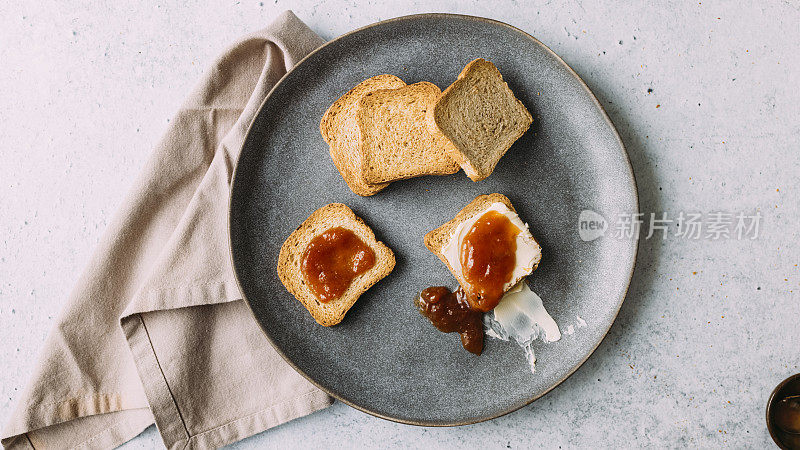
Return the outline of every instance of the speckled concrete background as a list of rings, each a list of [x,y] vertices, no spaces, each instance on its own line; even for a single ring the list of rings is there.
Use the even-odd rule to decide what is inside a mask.
[[[478,446],[494,448],[618,446],[766,447],[772,444],[764,426],[764,404],[771,389],[786,376],[800,371],[799,288],[800,246],[797,242],[800,91],[800,7],[792,2],[668,2],[655,9],[646,1],[606,7],[576,0],[543,3],[426,1],[381,6],[374,2],[266,1],[85,6],[76,2],[7,2],[0,5],[0,245],[0,420],[5,421],[32,370],[46,334],[103,229],[177,106],[204,68],[235,36],[267,24],[279,11],[289,8],[326,39],[377,20],[416,12],[443,11],[481,15],[505,21],[533,34],[565,59],[589,84],[619,129],[636,170],[642,212],[762,212],[761,233],[757,240],[668,238],[643,241],[632,286],[615,326],[597,351],[577,373],[551,393],[523,410],[487,423],[452,429],[415,428],[379,420],[340,404],[243,441],[238,448],[335,447],[431,447]],[[152,427],[125,447],[150,448],[162,445]]]

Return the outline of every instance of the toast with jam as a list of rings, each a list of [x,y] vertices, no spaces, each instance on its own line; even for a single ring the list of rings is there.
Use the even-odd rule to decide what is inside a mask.
[[[284,242],[279,253],[277,269],[280,280],[289,292],[306,308],[318,324],[330,327],[341,322],[347,312],[364,292],[391,273],[395,265],[395,256],[390,248],[377,240],[372,229],[347,206],[339,203],[332,203],[315,210]]]
[[[502,194],[496,193],[477,197],[457,213],[455,217],[441,226],[427,233],[424,238],[425,246],[445,264],[467,294],[467,299],[473,309],[485,312],[491,310],[500,300],[503,294],[536,269],[541,259],[541,248],[517,214],[510,200]]]

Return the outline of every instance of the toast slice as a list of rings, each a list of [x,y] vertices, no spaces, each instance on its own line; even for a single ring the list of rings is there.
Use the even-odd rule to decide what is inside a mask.
[[[523,104],[516,98],[499,71],[491,62],[479,58],[469,63],[462,71],[455,82],[445,89],[434,106],[428,111],[426,119],[431,132],[442,132],[453,145],[447,148],[451,149],[453,159],[458,162],[470,179],[477,181],[484,179],[490,175],[500,159],[518,138],[526,132],[532,123],[531,115]]]
[[[385,188],[389,183],[370,184],[363,179],[362,175],[360,154],[357,150],[361,141],[360,133],[356,121],[356,113],[361,97],[365,94],[374,90],[399,88],[406,85],[401,79],[393,75],[383,74],[365,80],[354,87],[334,102],[328,109],[323,116],[320,123],[320,131],[323,138],[329,146],[330,155],[336,167],[351,190],[356,194],[362,196],[371,196]]]
[[[441,90],[433,84],[426,81],[393,89],[380,89],[369,92],[361,97],[357,115],[357,122],[360,129],[362,139],[360,147],[363,179],[370,184],[376,184],[426,175],[443,175],[455,173],[459,170],[459,166],[452,158],[448,149],[449,141],[439,131],[430,132],[426,124],[426,115],[441,94]]]
[[[445,264],[465,291],[469,292],[468,284],[460,274],[460,270],[456,270],[448,260],[443,251],[460,224],[466,222],[474,217],[480,216],[495,203],[500,203],[506,206],[511,212],[517,214],[511,202],[506,196],[498,193],[484,195],[480,195],[458,212],[454,218],[441,226],[427,233],[424,238],[425,245],[432,252]],[[507,285],[506,291],[515,285],[526,276],[536,270],[541,259],[541,248],[525,225],[521,232],[526,234],[531,243],[531,248],[533,252],[530,266],[522,268]]]
[[[372,230],[344,204],[334,203],[320,208],[311,214],[286,240],[281,248],[278,259],[277,271],[281,281],[286,288],[309,312],[318,324],[325,326],[332,326],[341,322],[347,312],[364,292],[391,272],[395,265],[395,258],[391,249],[381,242],[377,241]],[[352,283],[342,295],[326,303],[320,302],[306,283],[301,267],[303,256],[308,245],[313,238],[333,227],[343,227],[352,231],[375,252],[375,264],[369,270],[353,279]]]

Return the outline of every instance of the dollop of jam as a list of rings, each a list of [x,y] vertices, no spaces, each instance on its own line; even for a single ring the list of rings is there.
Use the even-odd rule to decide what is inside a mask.
[[[484,332],[482,320],[483,313],[471,308],[461,287],[452,293],[447,287],[437,286],[424,289],[416,301],[416,306],[421,314],[429,319],[436,328],[445,333],[459,332],[464,349],[479,356],[483,350]]]
[[[485,313],[491,310],[501,301],[504,291],[504,285],[511,281],[516,262],[516,252],[517,248],[516,239],[521,230],[511,222],[507,216],[497,211],[488,211],[479,218],[465,235],[460,245],[459,253],[463,279],[469,284],[467,295],[468,304],[474,309]]]
[[[366,272],[374,266],[376,258],[374,251],[366,244],[351,230],[341,227],[334,227],[312,238],[305,251],[302,258],[301,268],[304,279],[315,296],[323,303],[329,302],[341,296],[357,276]]]

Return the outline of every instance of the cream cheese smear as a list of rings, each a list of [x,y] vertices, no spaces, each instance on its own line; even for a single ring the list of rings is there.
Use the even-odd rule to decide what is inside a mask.
[[[491,312],[484,315],[484,322],[486,333],[489,337],[506,341],[513,341],[522,348],[529,363],[531,372],[535,372],[536,357],[533,348],[533,343],[536,339],[540,339],[544,342],[554,342],[560,340],[561,334],[557,324],[544,307],[541,298],[531,290],[524,279],[505,294],[498,305]]]

